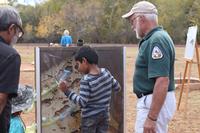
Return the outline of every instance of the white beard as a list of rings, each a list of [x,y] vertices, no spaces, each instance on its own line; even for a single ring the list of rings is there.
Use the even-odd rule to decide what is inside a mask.
[[[139,35],[138,31],[136,29],[136,37],[137,39],[141,39],[141,37]]]
[[[17,43],[18,39],[18,37],[16,35],[12,38],[10,46],[11,45],[12,46]]]
[[[141,36],[139,35],[140,27],[138,20],[136,23],[135,33],[136,31],[136,37],[137,39],[141,39]]]

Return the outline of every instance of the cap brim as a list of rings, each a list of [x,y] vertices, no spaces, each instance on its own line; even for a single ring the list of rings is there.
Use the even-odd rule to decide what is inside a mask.
[[[134,14],[131,10],[130,12],[127,13],[122,16],[122,18],[126,18],[125,19],[130,17],[130,16]]]

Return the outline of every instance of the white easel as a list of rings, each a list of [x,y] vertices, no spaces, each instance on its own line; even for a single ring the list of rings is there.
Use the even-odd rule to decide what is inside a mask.
[[[188,79],[187,80],[187,84],[186,93],[185,91],[186,95],[186,97],[185,110],[187,107],[187,102],[189,89],[190,85],[190,81],[191,71],[192,64],[197,64],[199,77],[200,80],[200,63],[199,56],[198,45],[196,41],[197,30],[197,26],[191,26],[193,27],[189,27],[187,35],[187,38],[186,45],[184,59],[185,57],[186,62],[183,78],[182,84],[181,86],[181,90],[178,103],[177,110],[179,110],[182,96],[185,83],[186,75]],[[196,56],[197,62],[193,61],[194,55],[194,48],[196,52]],[[189,65],[189,70],[188,68]]]

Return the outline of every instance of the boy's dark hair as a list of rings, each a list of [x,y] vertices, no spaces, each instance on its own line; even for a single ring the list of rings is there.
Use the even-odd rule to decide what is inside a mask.
[[[82,46],[82,48],[81,46],[77,52],[76,52],[75,56],[74,56],[76,61],[80,61],[82,63],[83,58],[85,58],[88,62],[90,64],[98,64],[98,57],[97,53],[94,49],[89,46]]]

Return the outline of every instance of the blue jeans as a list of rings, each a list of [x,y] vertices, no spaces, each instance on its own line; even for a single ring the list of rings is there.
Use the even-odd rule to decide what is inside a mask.
[[[109,117],[108,112],[102,112],[98,114],[97,115],[85,118],[82,118],[81,123],[81,133],[107,133],[109,124]]]

